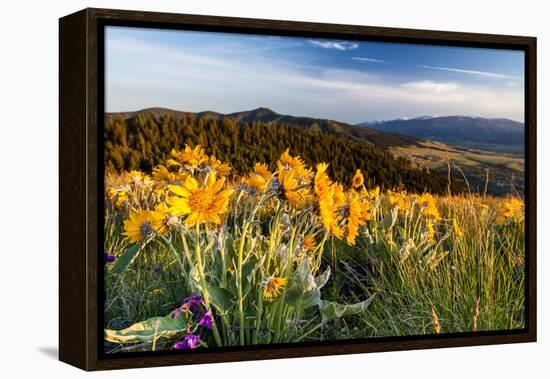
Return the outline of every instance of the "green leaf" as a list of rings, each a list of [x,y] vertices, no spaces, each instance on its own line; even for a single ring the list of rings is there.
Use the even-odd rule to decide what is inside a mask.
[[[311,266],[308,258],[305,258],[300,265],[295,275],[291,281],[286,292],[285,299],[286,303],[296,308],[304,309],[318,305],[321,300],[321,295],[320,290],[326,283],[330,275],[330,269],[326,270],[319,278],[314,278],[311,271]]]
[[[257,306],[255,304],[251,303],[247,305],[244,311],[244,318],[247,319],[255,319],[258,315],[259,310]]]
[[[329,280],[331,272],[330,266],[328,266],[326,270],[319,276],[314,279],[314,281],[316,285],[319,290],[323,288]]]
[[[136,258],[141,250],[138,244],[131,246],[122,253],[116,260],[111,271],[117,274],[121,274],[127,270],[130,265]]]
[[[323,322],[333,319],[365,312],[375,296],[373,296],[368,299],[362,302],[353,304],[340,304],[333,302],[321,300],[319,304],[319,309],[321,313]]]
[[[185,323],[181,317],[174,319],[170,315],[162,317],[154,317],[144,321],[136,323],[125,329],[119,330],[104,329],[104,339],[109,342],[116,343],[140,343],[147,342],[152,343],[154,339],[171,338],[181,333],[185,333],[187,330]]]
[[[232,308],[234,303],[232,295],[230,291],[224,288],[217,287],[207,283],[207,287],[211,300],[212,304],[218,308],[220,312],[224,313],[228,311]]]
[[[258,270],[263,266],[265,259],[265,254],[261,258],[257,259],[258,258],[253,258],[244,263],[242,271],[243,273],[243,285],[244,283],[243,297],[246,297],[252,288],[254,280],[254,276]]]

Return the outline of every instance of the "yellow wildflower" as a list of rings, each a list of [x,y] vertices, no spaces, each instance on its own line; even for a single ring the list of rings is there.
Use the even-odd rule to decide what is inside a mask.
[[[206,155],[202,146],[200,145],[195,146],[192,150],[191,147],[186,144],[184,150],[178,150],[172,149],[171,155],[175,160],[170,159],[166,162],[172,165],[190,166],[194,167],[208,160],[208,156]]]
[[[269,183],[270,179],[272,175],[268,168],[266,164],[256,163],[254,166],[254,171],[248,175],[249,176],[243,179],[243,183],[247,186],[261,192],[265,191]]]
[[[316,167],[316,173],[314,179],[314,190],[315,194],[319,197],[323,196],[328,190],[332,182],[326,172],[328,165],[327,163],[319,163]]]
[[[263,293],[264,299],[271,300],[279,296],[281,289],[287,284],[287,279],[280,277],[274,277],[272,276],[263,283],[264,287]]]
[[[114,201],[117,206],[121,206],[124,202],[128,201],[128,196],[125,190],[117,190],[111,188],[107,190],[107,195],[110,200]]]
[[[302,208],[307,202],[308,198],[308,192],[307,188],[301,188],[297,179],[294,171],[285,170],[279,167],[278,174],[278,179],[281,185],[283,192],[284,198],[291,204],[293,208],[298,209]]]
[[[141,211],[134,212],[129,215],[129,219],[124,221],[124,232],[122,233],[130,242],[134,243],[142,241],[154,235],[155,230],[152,224],[152,215],[151,211],[145,210],[139,210]]]
[[[231,168],[228,164],[218,160],[213,154],[208,160],[207,164],[210,168],[218,177],[224,177],[228,175],[229,175]]]
[[[157,232],[162,235],[167,235],[170,229],[179,223],[178,217],[171,213],[169,207],[164,203],[160,203],[151,214],[151,221],[152,225]]]
[[[367,196],[368,196],[370,200],[374,200],[375,198],[379,197],[380,193],[380,187],[378,186],[373,189],[369,191],[367,191]]]
[[[352,187],[356,189],[357,189],[363,186],[364,182],[364,178],[360,170],[358,169],[357,169],[352,181]]]
[[[218,224],[222,222],[221,216],[227,212],[230,197],[234,191],[231,189],[222,190],[225,182],[225,177],[218,180],[212,172],[207,175],[205,186],[200,186],[196,179],[192,177],[188,177],[182,186],[170,185],[169,189],[178,196],[169,199],[170,210],[175,216],[186,215],[185,225],[190,228],[197,224],[201,224],[207,222]]]
[[[151,184],[151,178],[146,174],[136,170],[133,170],[125,174],[125,180],[130,183],[136,186],[142,186]]]
[[[158,165],[153,169],[152,178],[161,186],[169,184],[180,184],[185,179],[185,175],[169,171],[169,169],[162,165]]]
[[[433,195],[429,193],[425,193],[418,198],[420,205],[423,209],[424,215],[429,218],[433,218],[436,221],[442,220],[437,207],[437,202]]]
[[[357,237],[359,228],[371,217],[370,210],[370,204],[362,201],[356,191],[349,191],[347,197],[348,201],[347,206],[347,217],[346,240],[349,245],[353,246]]]
[[[328,189],[319,198],[319,211],[322,223],[326,230],[338,238],[342,238],[344,232],[339,224],[340,220],[339,209],[344,205],[345,201],[342,201],[342,189],[341,185],[333,184],[328,187]]]
[[[432,242],[434,241],[435,233],[435,229],[432,220],[428,219],[426,224],[427,228],[427,234],[428,240]]]
[[[523,209],[523,203],[524,202],[519,199],[515,198],[509,198],[502,203],[501,212],[500,210],[500,215],[505,218],[512,218],[518,216],[522,213]]]
[[[310,234],[304,238],[303,245],[305,250],[308,251],[314,251],[317,246],[317,244],[314,235]]]
[[[392,191],[388,192],[390,203],[401,211],[408,211],[409,209],[409,204],[407,200],[407,196],[406,192],[403,191],[399,192],[390,192]]]
[[[310,182],[311,178],[311,170],[307,168],[303,160],[298,156],[294,157],[290,155],[288,148],[286,151],[282,153],[277,163],[279,170],[290,171],[294,172],[294,175],[300,184],[306,184]]]

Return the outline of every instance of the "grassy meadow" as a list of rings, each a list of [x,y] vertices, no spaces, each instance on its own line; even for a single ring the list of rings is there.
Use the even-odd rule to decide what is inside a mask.
[[[522,328],[524,324],[524,206],[522,198],[512,196],[500,197],[471,193],[436,195],[366,187],[367,179],[359,169],[349,184],[331,180],[331,167],[322,161],[309,168],[300,157],[287,150],[275,162],[257,163],[248,175],[235,175],[229,162],[222,162],[198,145],[172,151],[171,156],[149,174],[139,171],[105,173],[105,349],[107,353],[351,339],[372,337],[434,334]]]

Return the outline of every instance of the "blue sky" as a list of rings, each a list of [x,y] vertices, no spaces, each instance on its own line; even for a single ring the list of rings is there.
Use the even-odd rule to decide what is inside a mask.
[[[491,49],[467,48],[269,36],[114,27],[106,27],[106,108],[107,112],[130,111],[155,106],[195,112],[209,110],[225,113],[268,107],[279,113],[333,119],[350,123],[426,115],[481,115],[487,117],[502,117],[523,121],[524,109],[523,86],[524,67],[523,52]]]

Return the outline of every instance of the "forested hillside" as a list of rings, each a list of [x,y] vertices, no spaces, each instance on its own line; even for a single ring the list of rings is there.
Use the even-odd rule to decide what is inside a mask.
[[[447,189],[447,177],[441,173],[418,168],[405,159],[395,158],[389,153],[375,147],[371,143],[351,140],[322,132],[317,129],[293,125],[279,121],[238,122],[236,118],[198,117],[193,113],[161,114],[149,113],[107,115],[104,133],[105,149],[105,163],[108,170],[120,171],[138,169],[149,172],[158,164],[166,160],[172,148],[181,149],[187,144],[194,146],[198,144],[203,145],[208,153],[214,155],[223,161],[229,162],[237,174],[244,174],[250,170],[254,162],[264,162],[272,165],[286,148],[290,147],[292,154],[300,155],[309,165],[319,162],[330,162],[329,172],[334,179],[344,182],[350,182],[356,169],[361,169],[366,177],[366,184],[370,186],[379,185],[384,188],[392,188],[403,187],[410,191],[419,192],[427,190],[433,193],[444,193]],[[460,191],[461,183],[453,180],[453,191]]]

